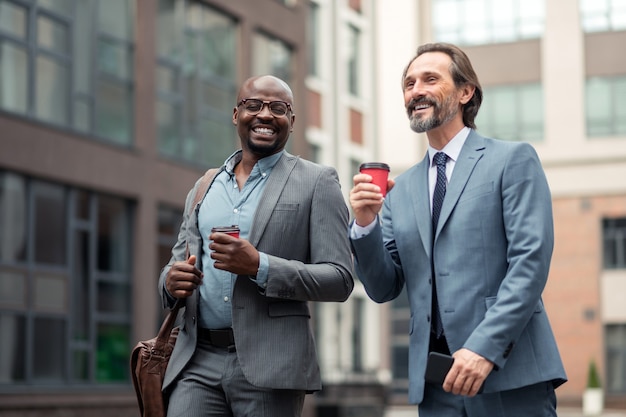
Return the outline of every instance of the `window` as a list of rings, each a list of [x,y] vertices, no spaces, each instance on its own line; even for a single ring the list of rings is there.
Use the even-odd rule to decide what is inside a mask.
[[[347,65],[348,89],[351,94],[355,96],[358,96],[360,92],[359,80],[359,76],[361,69],[360,45],[361,35],[360,30],[356,27],[352,25],[348,25],[348,52]]]
[[[500,139],[516,141],[539,141],[543,139],[544,120],[543,107],[543,96],[541,84],[530,84],[510,85],[485,88],[483,102],[476,118],[476,125],[481,134]]]
[[[262,33],[257,33],[253,35],[253,73],[259,75],[270,74],[282,79],[290,85],[292,85],[293,78],[292,57],[293,53],[289,45],[278,39]]]
[[[545,17],[544,0],[433,0],[433,25],[434,37],[437,41],[448,42],[460,45],[474,45],[509,42],[525,39],[533,39],[540,38],[543,34]]]
[[[236,21],[202,4],[184,0],[159,0],[156,30],[158,60],[156,72],[158,95],[156,112],[159,146],[161,155],[177,158],[203,166],[219,166],[235,150],[237,143],[232,123],[232,110],[236,101]]]
[[[587,135],[591,137],[617,135],[626,136],[626,76],[618,77],[592,77],[587,79],[586,84],[586,98],[585,102],[586,110]]]
[[[103,138],[124,145],[130,145],[133,125],[133,61],[134,0],[86,0],[82,1],[66,0],[42,0],[26,2],[15,0],[1,0],[0,8],[0,109]]]
[[[320,76],[320,70],[319,68],[320,64],[319,60],[320,54],[319,48],[320,24],[320,5],[314,2],[310,2],[309,7],[307,33],[308,68],[309,75],[316,76]]]
[[[603,239],[603,267],[606,269],[626,269],[626,218],[617,218],[615,219],[605,219],[602,221]]]
[[[607,392],[614,394],[618,394],[622,395],[626,393],[626,325],[622,324],[606,325],[606,347],[607,351],[606,376],[606,380]]]
[[[131,311],[130,253],[131,205],[127,200],[67,187],[59,184],[35,180],[11,172],[0,171],[0,306],[0,391],[5,387],[48,385],[82,386],[92,384],[126,383],[128,379],[128,354],[130,350]]]
[[[623,0],[580,0],[580,8],[581,22],[584,32],[617,31],[626,30],[626,2]]]

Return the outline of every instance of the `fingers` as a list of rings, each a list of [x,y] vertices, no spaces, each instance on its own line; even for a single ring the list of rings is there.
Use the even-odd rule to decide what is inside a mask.
[[[471,397],[476,395],[479,391],[487,377],[493,368],[493,363],[479,355],[466,349],[462,349],[454,353],[455,360],[454,364],[447,375],[443,385],[444,390],[453,394]]]
[[[176,298],[185,298],[189,297],[202,281],[202,273],[195,266],[196,260],[196,256],[192,255],[185,261],[175,262],[168,272],[166,279],[166,288],[170,295]]]

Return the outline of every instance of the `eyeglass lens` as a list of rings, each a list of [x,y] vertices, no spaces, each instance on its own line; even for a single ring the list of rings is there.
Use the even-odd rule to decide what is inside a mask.
[[[278,116],[282,116],[286,114],[288,110],[288,107],[286,103],[279,101],[264,102],[260,100],[254,99],[247,99],[243,104],[247,112],[253,115],[258,114],[262,109],[264,104],[267,103],[270,111],[273,115]]]

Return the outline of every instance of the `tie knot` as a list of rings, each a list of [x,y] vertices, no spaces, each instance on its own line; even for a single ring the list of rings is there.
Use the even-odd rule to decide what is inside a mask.
[[[433,158],[434,162],[437,166],[444,165],[446,164],[448,157],[444,152],[437,152],[434,156]]]

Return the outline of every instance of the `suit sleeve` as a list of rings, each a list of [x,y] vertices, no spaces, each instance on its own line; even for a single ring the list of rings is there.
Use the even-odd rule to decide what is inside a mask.
[[[193,202],[193,197],[200,181],[198,180],[192,190],[190,190],[186,198],[182,222],[179,231],[176,244],[173,247],[171,251],[172,255],[167,265],[161,270],[158,286],[158,293],[161,298],[163,308],[170,308],[174,305],[175,299],[168,294],[165,288],[165,279],[173,263],[179,261],[186,260],[187,244],[187,232],[190,215],[190,207]]]
[[[269,267],[265,296],[303,301],[345,301],[352,291],[354,285],[352,270],[352,262],[347,234],[348,222],[348,210],[342,194],[337,174],[333,168],[324,167],[313,186],[308,219],[301,219],[308,223],[308,260],[285,259],[268,253]],[[281,239],[294,239],[287,233]]]

